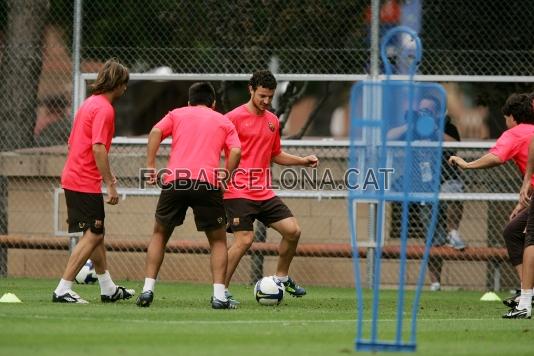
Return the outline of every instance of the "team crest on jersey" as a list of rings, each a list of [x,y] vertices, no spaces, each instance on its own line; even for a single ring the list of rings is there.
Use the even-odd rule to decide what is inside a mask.
[[[273,132],[275,131],[275,125],[271,122],[269,121],[268,125],[269,129]]]

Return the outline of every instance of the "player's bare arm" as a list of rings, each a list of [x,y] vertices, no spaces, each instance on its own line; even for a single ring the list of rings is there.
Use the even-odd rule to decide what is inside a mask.
[[[489,153],[476,160],[469,162],[467,162],[462,158],[458,156],[451,156],[448,161],[449,165],[456,166],[464,170],[471,169],[482,169],[494,167],[500,165],[504,163],[499,157],[491,153]]]
[[[111,172],[109,161],[108,154],[104,145],[98,143],[93,145],[93,153],[97,167],[106,185],[107,189],[107,196],[106,203],[112,205],[118,204],[118,193],[116,187],[116,179]]]
[[[289,166],[293,165],[300,166],[305,166],[314,168],[318,166],[319,162],[318,158],[314,155],[310,155],[303,157],[292,155],[283,151],[276,156],[272,158],[272,162],[280,165]]]
[[[522,185],[520,192],[519,203],[526,207],[529,206],[532,192],[532,187],[531,180],[534,173],[534,137],[529,146],[528,154],[527,165]]]
[[[147,151],[147,155],[146,168],[153,170],[149,175],[147,182],[149,184],[156,184],[156,168],[155,163],[157,152],[160,146],[162,139],[162,133],[161,129],[157,128],[153,128],[150,133],[148,138]]]
[[[523,204],[519,202],[514,209],[510,215],[509,218],[510,222],[512,220],[521,212],[526,208]]]
[[[228,181],[232,176],[235,170],[238,166],[241,158],[241,148],[237,148],[235,147],[230,149],[228,158],[226,164],[226,168],[228,172],[228,177],[226,181]]]

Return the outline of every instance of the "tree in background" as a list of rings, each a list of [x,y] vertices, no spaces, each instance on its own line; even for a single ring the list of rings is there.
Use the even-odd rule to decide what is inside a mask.
[[[35,115],[37,104],[37,91],[42,68],[42,42],[49,6],[49,0],[7,0],[7,23],[5,37],[5,43],[2,47],[0,74],[0,131],[0,151],[10,150],[25,147],[33,146],[33,129],[35,121]]]
[[[42,43],[45,24],[49,7],[49,0],[8,0],[2,5],[7,11],[7,17],[2,18],[6,21],[4,43],[0,48],[0,152],[20,148],[33,146],[33,129],[35,121],[37,102],[37,92],[42,66]],[[0,234],[6,234],[8,230],[7,225],[7,178],[0,176]],[[0,250],[0,276],[5,275],[7,263],[7,250]]]

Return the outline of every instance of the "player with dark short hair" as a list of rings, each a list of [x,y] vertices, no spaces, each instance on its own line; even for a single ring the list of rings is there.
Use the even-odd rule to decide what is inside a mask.
[[[528,146],[526,160],[526,166],[522,186],[520,190],[520,200],[516,210],[519,210],[517,217],[513,219],[520,222],[513,225],[514,228],[509,235],[509,239],[514,239],[511,247],[515,253],[514,260],[520,264],[515,265],[521,280],[521,289],[516,298],[510,298],[507,300],[513,302],[508,304],[511,308],[503,317],[509,319],[530,319],[532,312],[532,305],[534,302],[534,205],[532,202],[532,197],[534,178],[534,135],[531,135],[530,139],[525,142]],[[534,95],[530,93],[527,107],[531,113],[529,122],[534,123],[534,113],[533,101]],[[508,249],[510,243],[506,240]],[[514,257],[510,256],[511,261]],[[511,221],[508,225],[512,225]]]
[[[228,268],[226,278],[226,294],[234,303],[238,303],[231,295],[227,288],[239,262],[251,245],[254,239],[253,224],[256,219],[279,232],[282,237],[279,247],[279,258],[274,278],[283,283],[287,293],[297,297],[304,296],[307,292],[288,276],[289,268],[296,251],[301,231],[296,219],[290,210],[272,190],[269,171],[271,162],[286,166],[295,165],[313,167],[318,166],[318,158],[313,155],[299,157],[284,152],[281,147],[279,119],[269,110],[277,84],[275,77],[269,70],[254,72],[248,84],[249,101],[226,114],[235,126],[242,145],[242,157],[239,168],[225,193],[224,202],[230,229],[234,236],[234,241],[228,251]]]
[[[239,163],[241,150],[240,142],[235,129],[231,122],[221,114],[215,111],[215,91],[211,84],[204,82],[193,84],[189,90],[189,105],[170,112],[158,122],[150,132],[147,149],[147,168],[151,171],[148,183],[156,183],[156,173],[155,160],[161,141],[167,137],[172,136],[171,152],[167,166],[167,173],[163,182],[163,187],[156,210],[154,231],[148,247],[145,268],[145,281],[143,289],[136,302],[139,307],[149,307],[153,301],[155,282],[164,257],[165,247],[175,227],[183,224],[187,209],[192,207],[198,232],[204,231],[209,242],[211,253],[211,267],[213,282],[213,293],[211,304],[213,309],[232,309],[236,306],[228,301],[224,292],[224,287],[227,265],[226,222],[222,189]],[[223,148],[226,152],[226,173],[220,182],[220,159]]]
[[[532,95],[515,93],[509,96],[502,108],[502,112],[508,129],[498,138],[495,144],[488,153],[473,161],[468,162],[457,156],[450,157],[449,163],[465,170],[470,169],[481,169],[494,167],[503,164],[509,160],[513,160],[530,184],[534,184],[534,180],[528,174],[527,163],[529,155],[529,144],[534,136],[534,114],[532,106]],[[503,235],[510,261],[518,274],[519,280],[523,283],[525,267],[524,265],[525,235],[529,213],[526,203],[520,201],[510,215],[509,220],[503,231]],[[503,301],[503,303],[512,309],[502,317],[507,318],[519,318],[526,317],[527,313],[523,311],[523,306],[519,312],[514,309],[518,306],[521,292],[516,295]],[[532,286],[530,296],[532,303]]]

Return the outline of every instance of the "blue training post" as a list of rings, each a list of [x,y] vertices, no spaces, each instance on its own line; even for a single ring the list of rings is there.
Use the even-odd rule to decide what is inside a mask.
[[[422,56],[422,45],[416,33],[407,27],[397,27],[386,33],[381,44],[381,55],[386,74],[386,80],[366,80],[353,85],[350,99],[351,113],[349,185],[348,205],[357,302],[357,317],[355,347],[357,351],[416,351],[416,318],[432,240],[437,224],[443,139],[446,96],[443,87],[435,83],[417,83],[412,80]],[[401,219],[400,238],[395,243],[399,245],[398,267],[389,265],[388,272],[398,274],[395,282],[397,291],[395,302],[380,296],[382,285],[382,251],[385,241],[385,226],[386,204],[401,206]],[[426,236],[423,258],[416,274],[415,292],[412,284],[408,286],[408,271],[413,268],[413,262],[407,263],[407,248],[410,216],[417,214]],[[369,236],[369,242],[358,238],[358,220],[356,216],[358,203],[374,204],[376,208],[376,221],[369,221],[374,226],[368,231],[376,231],[375,236]],[[359,253],[362,247],[368,247],[366,263],[374,263],[366,269],[370,272],[368,290],[363,289]],[[392,76],[393,72],[398,73],[403,69],[408,70],[408,75],[396,80]],[[414,206],[419,208],[419,213],[412,212]]]

